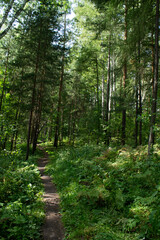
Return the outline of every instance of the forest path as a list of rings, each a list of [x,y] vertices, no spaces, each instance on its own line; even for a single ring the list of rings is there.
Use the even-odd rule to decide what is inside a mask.
[[[48,154],[42,149],[41,149],[44,153],[44,157],[39,159],[38,162],[38,168],[41,174],[42,183],[44,184],[45,192],[43,196],[45,205],[45,215],[46,213],[44,224],[42,227],[42,239],[45,240],[63,240],[64,236],[64,229],[61,221],[61,217],[59,213],[60,207],[59,208],[60,199],[55,186],[52,182],[51,177],[46,174],[45,171],[45,167],[48,162]]]

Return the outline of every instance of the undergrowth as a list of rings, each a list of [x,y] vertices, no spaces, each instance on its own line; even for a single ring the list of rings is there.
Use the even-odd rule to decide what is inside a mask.
[[[37,159],[40,155],[31,156],[28,161],[24,161],[25,157],[23,152],[20,148],[17,152],[11,152],[4,150],[0,155],[0,240],[19,240],[40,239],[40,227],[44,217],[44,209],[42,201],[42,195],[43,189],[41,181],[39,172],[35,164]]]
[[[120,149],[106,149],[96,146],[85,146],[77,148],[64,148],[57,151],[48,148],[51,161],[47,168],[57,186],[61,199],[62,215],[67,234],[66,239],[74,240],[78,239],[109,240],[153,240],[160,239],[160,161],[159,154],[156,154],[148,161],[145,146],[134,150],[128,147]]]

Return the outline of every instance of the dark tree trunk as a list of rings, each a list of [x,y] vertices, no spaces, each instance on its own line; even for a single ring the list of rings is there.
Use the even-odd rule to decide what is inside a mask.
[[[109,109],[110,93],[110,79],[111,81],[110,76],[110,48],[111,46],[110,41],[109,39],[109,43],[108,56],[108,70],[107,85],[107,92],[106,107],[106,132],[105,130],[106,138],[105,143],[106,143],[108,147],[109,145],[110,139],[109,124]]]
[[[73,114],[73,112],[72,114],[74,104],[73,99],[70,105],[70,109],[68,121],[68,134],[69,144],[71,144],[72,129]]]
[[[19,106],[20,108],[21,96],[19,92],[18,101],[17,108],[16,112],[14,125],[15,131],[14,131],[11,139],[11,143],[10,150],[12,151],[16,144],[15,143],[16,138],[18,134],[18,128],[17,130],[18,126],[18,120],[20,116],[20,111]],[[24,85],[23,84],[23,78],[24,70],[22,67],[21,85],[20,83],[20,86]]]
[[[98,59],[96,55],[96,72],[97,86],[96,85],[97,89],[97,119],[98,117],[97,122],[97,132],[98,130],[97,135],[97,144],[99,144],[100,129],[100,111],[99,96],[99,74],[98,63]]]
[[[122,139],[121,141],[122,145],[125,145],[126,137],[126,109],[125,105],[126,91],[126,87],[127,71],[127,59],[126,55],[124,60],[123,75],[123,102],[122,119]],[[125,46],[127,43],[127,14],[128,10],[127,5],[127,0],[125,2],[125,36],[124,41],[125,39]]]
[[[4,79],[3,80],[2,91],[0,99],[0,113],[2,109],[2,105],[4,96],[6,83],[7,75],[8,68],[9,56],[9,50],[8,48],[7,55],[7,56],[5,68]]]
[[[38,137],[40,130],[41,115],[42,111],[43,94],[44,88],[44,82],[42,81],[45,81],[45,66],[43,66],[43,70],[41,82],[39,91],[37,103],[37,107],[35,111],[35,120],[33,135],[33,147],[32,151],[33,155],[36,150]],[[45,53],[45,48],[44,51]]]
[[[60,142],[60,146],[63,142],[63,127],[64,115],[64,111],[62,107],[61,109],[61,113],[60,126],[60,136],[59,138]]]
[[[136,111],[135,126],[135,145],[137,148],[138,142],[138,76],[136,76],[135,84],[136,88],[136,101],[135,99],[136,103]]]
[[[30,139],[31,136],[32,122],[33,115],[35,102],[36,92],[37,78],[39,65],[40,57],[41,40],[42,23],[41,22],[40,29],[40,35],[37,51],[37,56],[35,70],[35,75],[33,84],[32,95],[31,108],[29,120],[28,129],[27,143],[26,160],[28,159],[29,155]]]
[[[66,13],[64,17],[65,18],[64,21],[64,36],[63,51],[62,58],[61,73],[60,78],[59,95],[58,103],[57,114],[55,126],[55,130],[54,147],[56,147],[57,149],[58,145],[59,136],[60,124],[60,117],[61,109],[62,93],[63,88],[64,72],[64,65],[65,53],[66,37]]]
[[[48,140],[51,141],[52,141],[53,125],[53,106],[51,109],[51,117],[49,122],[48,133]]]
[[[153,96],[154,86],[154,70],[155,62],[155,58],[154,49],[155,51],[154,46],[154,34],[152,31],[152,94]]]
[[[76,130],[76,125],[77,115],[77,111],[75,111],[73,115],[72,126],[72,142],[73,146],[75,142]],[[75,99],[74,108],[75,110],[77,107],[77,99]]]
[[[36,150],[37,144],[37,143],[39,132],[39,124],[38,119],[37,121],[34,128],[33,142],[32,154],[33,152],[33,155]]]
[[[14,148],[16,148],[18,136],[18,129],[16,129],[15,137],[14,144]],[[20,119],[20,116],[19,117]]]
[[[136,114],[135,131],[136,135],[135,137],[135,141],[136,147],[138,144],[138,135],[139,137],[139,145],[143,144],[142,143],[142,112],[142,95],[141,78],[141,68],[140,63],[141,65],[141,59],[140,44],[140,40],[139,38],[138,45],[138,56],[137,54],[138,61],[138,65],[137,69],[138,69],[136,77]]]
[[[8,134],[7,134],[4,140],[3,145],[3,149],[7,148],[6,147],[7,142],[8,138]]]
[[[138,58],[139,62],[138,60],[139,66],[138,78],[139,92],[139,118],[140,116],[139,125],[139,145],[142,145],[142,94],[141,79],[141,69],[140,65],[141,61],[141,55],[140,46],[141,42],[140,44],[140,40],[139,38],[138,47]]]
[[[102,79],[102,120],[104,123],[105,119],[105,115],[104,102],[104,88],[105,82],[104,78],[104,74],[103,72]]]
[[[15,136],[17,131],[17,130],[18,129],[14,130],[11,140],[10,152],[11,150],[12,152],[14,145]],[[18,107],[16,111],[15,120],[14,124],[14,128],[17,128],[17,123],[19,115],[19,107]],[[20,104],[19,103],[20,99],[19,98],[18,105]]]
[[[27,145],[26,160],[27,160],[29,156],[30,139],[31,135],[32,123],[33,114],[35,101],[36,85],[36,80],[37,76],[36,74],[34,81],[32,93],[32,99],[31,108],[29,120],[28,131],[27,141]],[[38,70],[38,65],[35,67],[37,68],[36,71]]]
[[[159,43],[158,45],[159,39],[159,0],[156,0],[156,16],[155,33],[155,53],[154,70],[154,81],[153,88],[152,105],[151,111],[150,128],[148,144],[148,156],[150,156],[153,148],[154,141],[155,135],[154,128],[156,120],[157,101],[158,83],[158,79],[159,71],[158,73],[159,55],[158,53],[159,49]]]
[[[7,77],[8,66],[9,58],[9,50],[8,48],[7,55],[5,69],[4,77],[2,87],[2,92],[0,98],[0,112],[2,111],[2,107],[5,93],[5,89]],[[0,148],[4,149],[5,147],[4,148],[4,143],[2,143],[2,139],[0,136]],[[1,128],[1,132],[3,132],[3,127],[4,127],[2,122]]]

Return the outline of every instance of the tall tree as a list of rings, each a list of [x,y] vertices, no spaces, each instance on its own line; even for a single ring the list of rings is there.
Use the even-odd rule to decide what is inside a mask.
[[[60,77],[59,94],[58,101],[57,114],[55,126],[55,131],[54,146],[57,147],[58,147],[59,134],[61,133],[59,133],[60,127],[60,116],[61,112],[62,96],[63,85],[64,77],[64,70],[65,56],[66,40],[66,12],[64,15],[64,27],[63,44],[62,52],[61,69]]]
[[[31,102],[31,108],[29,120],[28,130],[27,143],[26,160],[28,159],[29,153],[30,140],[31,134],[32,123],[33,113],[35,105],[36,89],[38,73],[40,61],[40,56],[41,42],[42,24],[42,20],[40,24],[39,40],[37,48],[37,54],[35,68],[35,75],[33,81],[32,99]]]
[[[155,30],[155,53],[154,70],[154,79],[153,88],[152,105],[151,111],[150,128],[148,144],[148,156],[150,156],[153,147],[155,135],[155,128],[154,130],[156,120],[157,102],[158,83],[159,72],[158,68],[159,64],[159,0],[156,0],[156,13]]]

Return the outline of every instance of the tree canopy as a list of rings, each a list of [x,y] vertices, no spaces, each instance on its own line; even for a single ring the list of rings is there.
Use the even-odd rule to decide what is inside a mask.
[[[58,140],[56,147],[66,139],[73,143],[78,140],[99,142],[109,145],[113,143],[118,144],[128,144],[134,146],[147,144],[151,122],[154,127],[152,145],[158,140],[157,121],[149,117],[158,114],[158,102],[157,78],[158,29],[157,16],[158,2],[150,1],[86,1],[76,1],[74,5],[75,18],[70,21],[67,16],[64,21],[64,15],[68,16],[70,3],[66,1],[2,1],[1,24],[1,104],[2,132],[1,141],[2,149],[6,142],[15,141],[15,134],[20,128],[24,136],[16,136],[24,139],[26,135],[24,125],[30,117],[28,144],[34,141],[34,134],[36,134],[36,143],[39,137],[43,139],[47,138],[54,141],[54,135]],[[157,104],[153,112],[153,98]],[[8,110],[12,116],[5,116]],[[14,26],[13,24],[16,19],[18,20]],[[56,126],[59,128],[57,133]],[[9,124],[5,125],[8,120]]]

